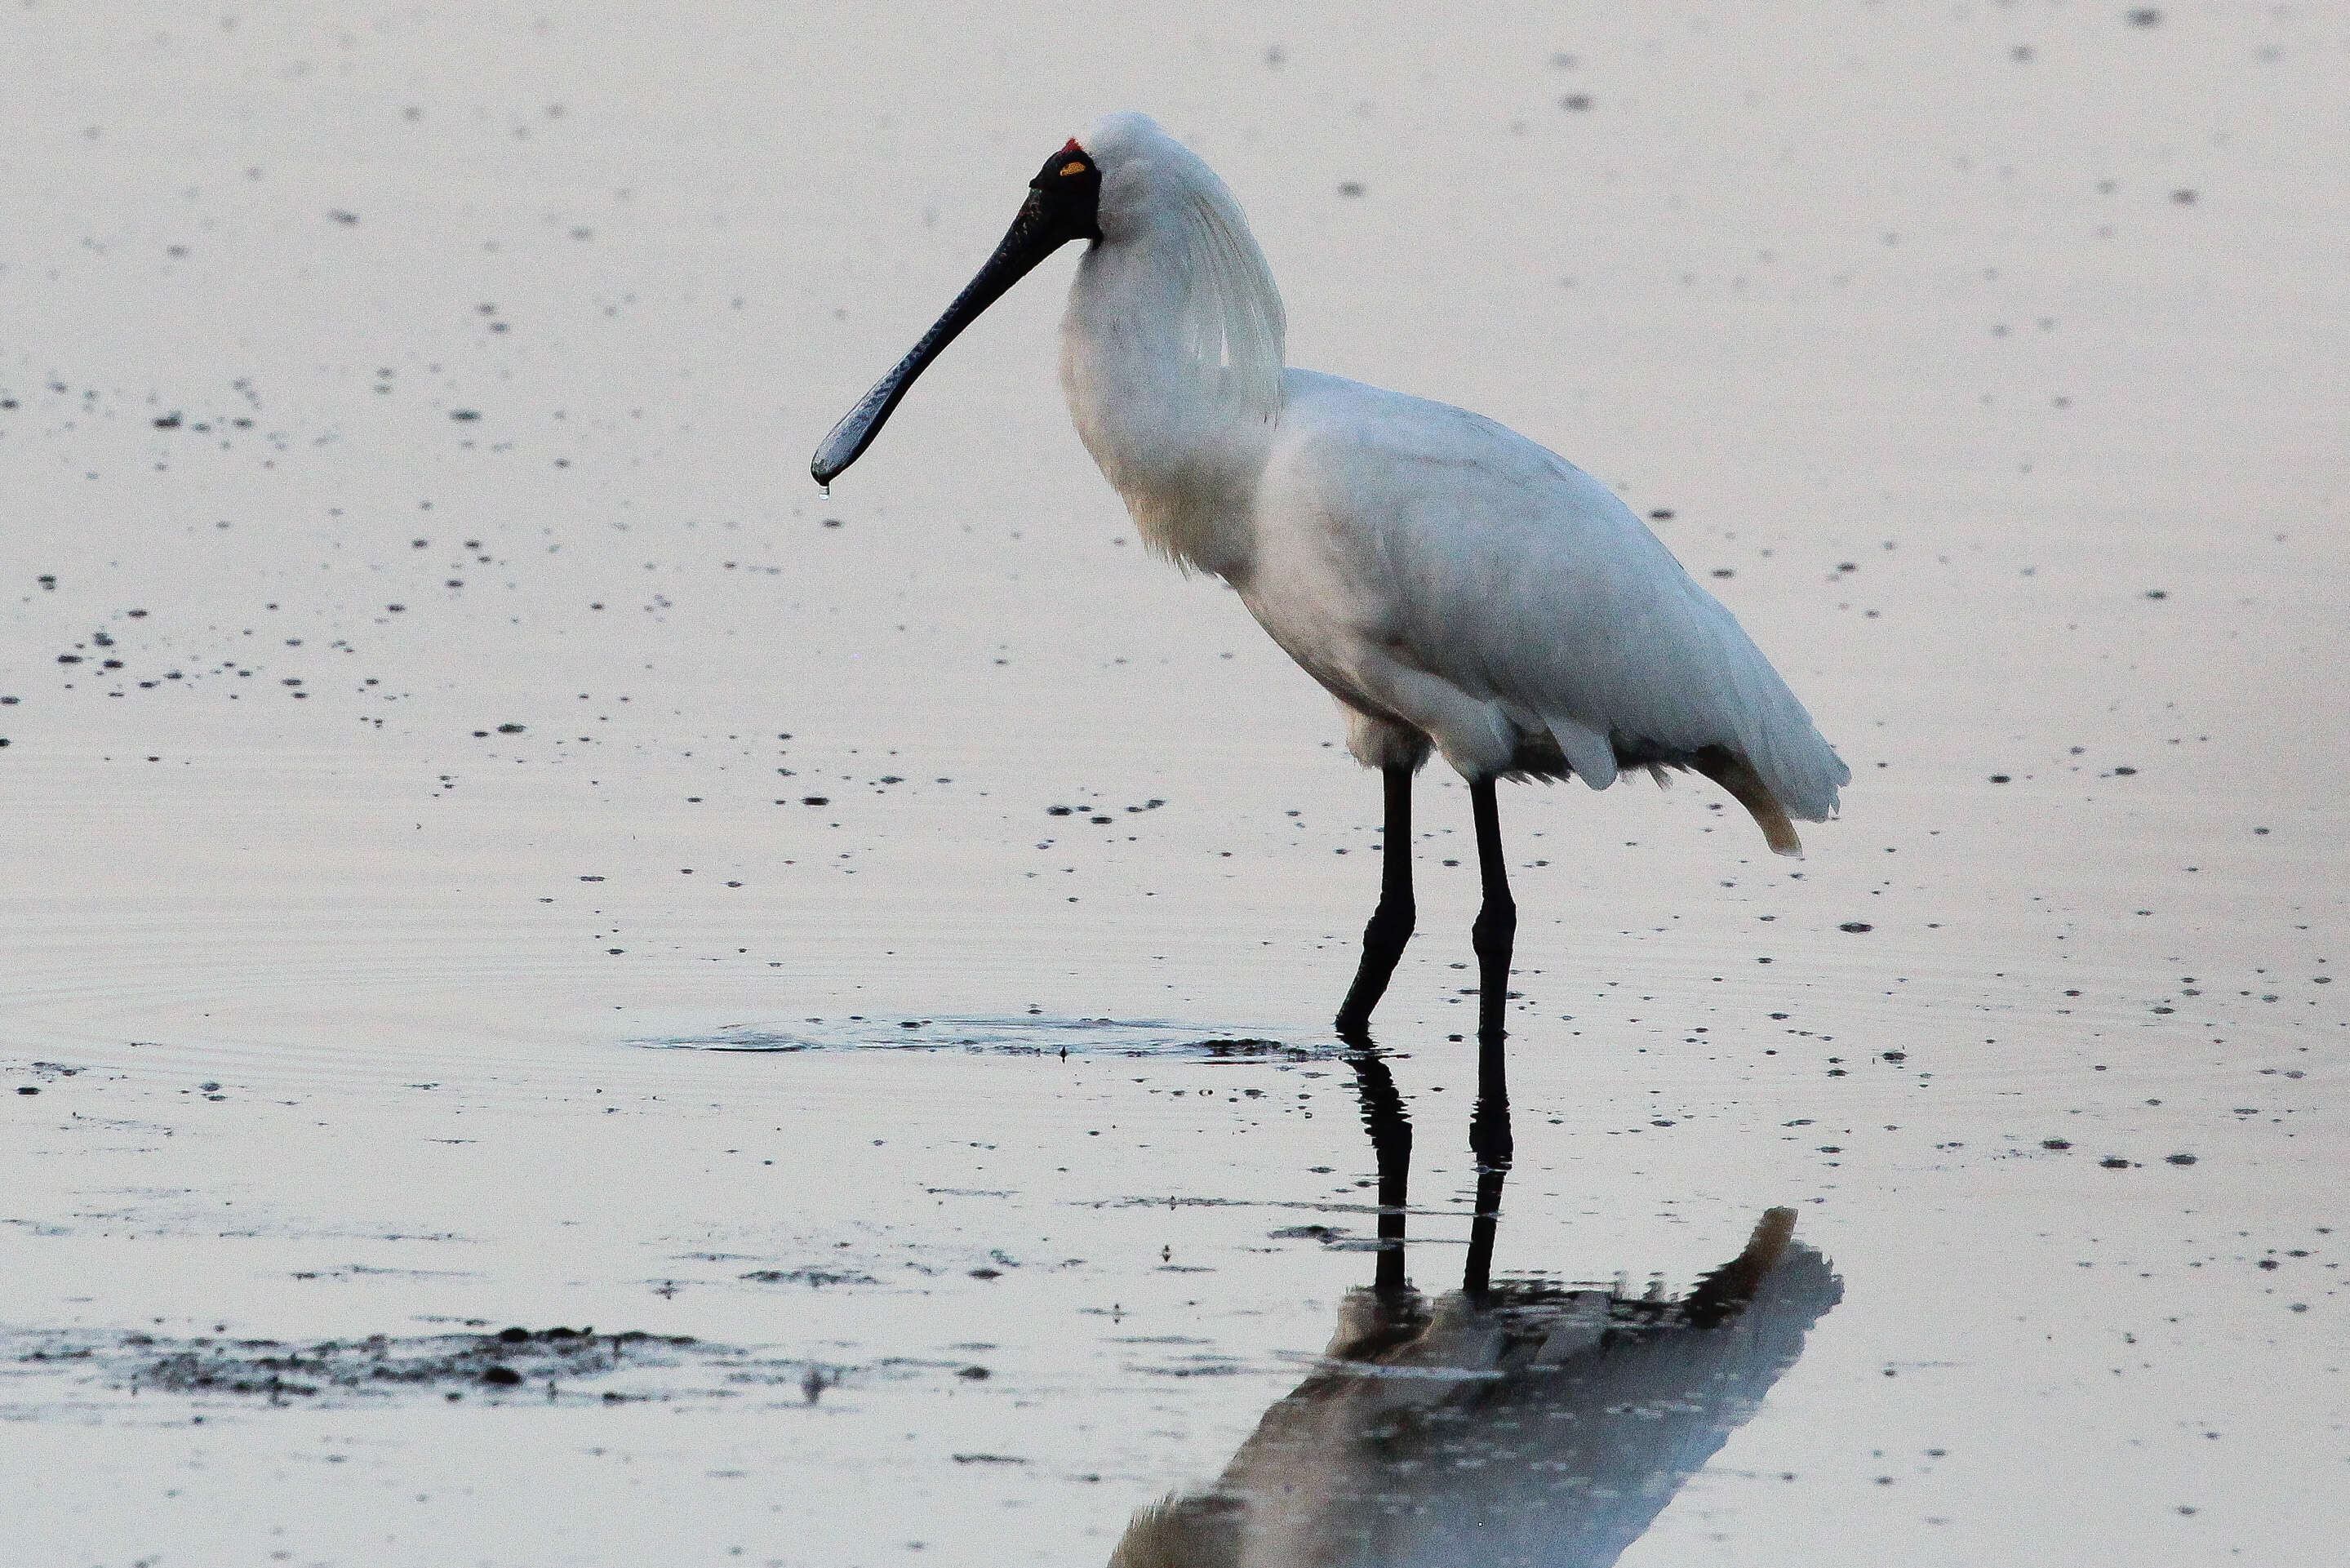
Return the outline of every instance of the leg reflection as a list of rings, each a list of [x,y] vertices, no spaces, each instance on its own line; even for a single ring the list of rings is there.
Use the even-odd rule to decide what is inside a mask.
[[[1355,1071],[1364,1125],[1373,1142],[1378,1173],[1378,1234],[1379,1244],[1374,1289],[1384,1297],[1398,1297],[1406,1290],[1405,1252],[1412,1133],[1409,1116],[1387,1064],[1366,1036],[1357,1038],[1348,1058]]]
[[[1372,1289],[1384,1299],[1398,1300],[1408,1291],[1405,1265],[1413,1129],[1389,1067],[1367,1035],[1358,1032],[1350,1038],[1349,1062],[1355,1071],[1363,1122],[1374,1146],[1378,1174],[1378,1263]],[[1476,1198],[1463,1290],[1480,1302],[1488,1292],[1503,1185],[1513,1157],[1513,1140],[1506,1080],[1506,1054],[1502,1032],[1494,1029],[1480,1038],[1479,1086],[1469,1137],[1477,1168]]]
[[[1491,1266],[1504,1181],[1513,1158],[1513,1146],[1506,1078],[1506,1054],[1503,1032],[1498,1027],[1481,1033],[1479,1051],[1479,1089],[1471,1127],[1471,1145],[1478,1170],[1475,1210],[1462,1288],[1471,1301],[1482,1304],[1490,1293]]]
[[[1538,1563],[1558,1568],[1610,1568],[1797,1360],[1811,1325],[1838,1301],[1842,1285],[1819,1252],[1793,1240],[1794,1210],[1768,1210],[1742,1251],[1677,1301],[1658,1292],[1640,1296],[1534,1275],[1492,1277],[1498,1216],[1513,1149],[1500,1030],[1480,1040],[1479,1095],[1470,1135],[1477,1163],[1476,1207],[1463,1289],[1425,1300],[1406,1282],[1403,1264],[1412,1128],[1387,1062],[1360,1033],[1348,1037],[1364,1124],[1377,1153],[1379,1248],[1375,1284],[1348,1290],[1321,1365],[1271,1407],[1212,1485],[1141,1507],[1111,1556],[1109,1568],[1263,1568],[1266,1565],[1405,1563],[1447,1568]]]

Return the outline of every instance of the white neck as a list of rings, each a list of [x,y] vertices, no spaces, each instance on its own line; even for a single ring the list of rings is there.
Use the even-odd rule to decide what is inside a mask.
[[[1283,321],[1278,295],[1235,203],[1204,166],[1190,160],[1205,182],[1171,178],[1163,161],[1149,189],[1128,202],[1081,261],[1063,325],[1062,384],[1079,435],[1107,479],[1126,501],[1148,545],[1186,566],[1237,580],[1246,576],[1253,551],[1249,502],[1280,416]]]

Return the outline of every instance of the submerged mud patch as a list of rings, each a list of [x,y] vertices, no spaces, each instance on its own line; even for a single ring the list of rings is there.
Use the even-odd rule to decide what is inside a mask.
[[[508,1328],[492,1332],[293,1342],[213,1336],[175,1338],[139,1333],[25,1330],[0,1332],[0,1409],[167,1395],[202,1401],[317,1406],[429,1397],[452,1402],[473,1396],[528,1396],[540,1401],[611,1404],[722,1398],[780,1389],[791,1404],[814,1404],[824,1391],[870,1376],[909,1376],[922,1370],[916,1363],[891,1363],[881,1368],[846,1367],[647,1331],[599,1332],[595,1327]]]
[[[633,1039],[629,1044],[650,1048],[755,1053],[876,1050],[960,1051],[1006,1055],[1110,1055],[1219,1061],[1295,1061],[1325,1059],[1344,1054],[1337,1041],[1302,1046],[1241,1031],[1221,1031],[1164,1022],[1030,1015],[1013,1018],[864,1015],[806,1018],[786,1023],[735,1023]]]
[[[403,1340],[380,1335],[292,1346],[271,1341],[203,1341],[163,1350],[132,1372],[134,1386],[182,1393],[215,1392],[307,1397],[333,1388],[358,1393],[400,1387],[506,1386],[598,1377],[620,1368],[631,1355],[660,1356],[694,1346],[692,1339],[633,1331],[604,1336],[592,1329],[556,1327],[536,1331],[515,1326],[491,1334],[432,1336]],[[130,1335],[125,1349],[153,1348],[136,1345],[144,1335]]]

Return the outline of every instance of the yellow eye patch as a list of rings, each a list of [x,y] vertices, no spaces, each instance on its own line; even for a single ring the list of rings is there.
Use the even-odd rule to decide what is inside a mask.
[[[1084,162],[1074,161],[1061,167],[1057,173],[1065,177],[1083,172],[1087,166]]]

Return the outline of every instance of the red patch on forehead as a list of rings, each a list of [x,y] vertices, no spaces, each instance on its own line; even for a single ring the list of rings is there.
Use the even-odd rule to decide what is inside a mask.
[[[1083,154],[1085,151],[1074,137],[1066,141],[1064,148],[1060,151],[1065,154],[1073,153]]]

